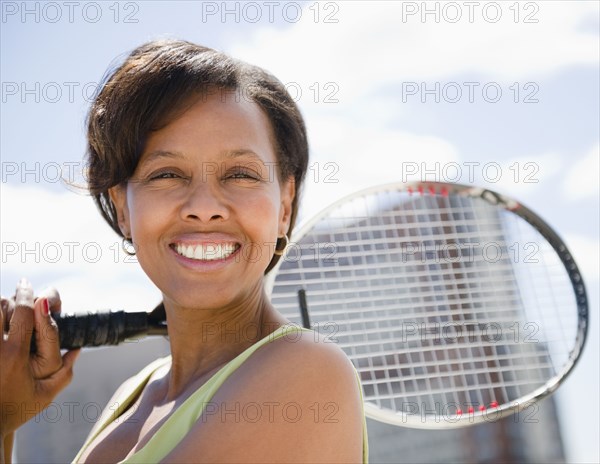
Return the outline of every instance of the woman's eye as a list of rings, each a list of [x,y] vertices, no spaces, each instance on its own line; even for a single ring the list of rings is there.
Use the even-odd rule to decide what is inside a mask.
[[[230,179],[239,180],[247,179],[248,180],[258,181],[259,180],[257,175],[250,173],[242,171],[238,171],[240,172],[234,172],[226,176]]]
[[[165,171],[167,172],[161,172],[150,175],[149,179],[152,180],[168,179],[172,179],[182,177],[178,174],[170,171]]]

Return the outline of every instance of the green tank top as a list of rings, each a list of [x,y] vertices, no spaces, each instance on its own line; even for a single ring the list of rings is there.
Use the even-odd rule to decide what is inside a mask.
[[[214,395],[228,377],[246,361],[256,350],[270,342],[293,332],[309,330],[293,325],[284,325],[266,337],[258,341],[225,365],[187,399],[172,414],[140,450],[123,460],[121,464],[147,463],[157,462],[164,458],[186,435],[200,417],[206,404],[210,402]],[[72,463],[77,463],[84,451],[103,429],[119,417],[139,395],[152,375],[156,370],[170,362],[170,356],[156,360],[147,366],[135,376],[127,382],[122,391],[115,400],[114,407],[106,407],[81,449]],[[366,421],[363,414],[363,463],[368,463],[368,447]],[[357,372],[357,380],[362,397],[362,390],[359,377]]]

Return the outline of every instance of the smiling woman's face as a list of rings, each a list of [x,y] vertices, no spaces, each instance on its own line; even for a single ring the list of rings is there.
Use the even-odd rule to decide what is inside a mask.
[[[125,236],[132,237],[140,264],[146,273],[168,300],[182,307],[199,307],[214,308],[241,303],[261,288],[264,271],[271,260],[277,238],[287,233],[294,193],[293,178],[280,183],[271,127],[267,118],[258,105],[243,98],[236,99],[234,93],[215,93],[200,99],[183,114],[163,128],[150,134],[138,166],[126,187],[114,187],[110,193],[118,212],[120,227]]]

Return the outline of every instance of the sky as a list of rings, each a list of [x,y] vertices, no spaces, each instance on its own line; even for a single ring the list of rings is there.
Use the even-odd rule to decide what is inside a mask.
[[[330,203],[354,191],[382,183],[427,180],[450,181],[487,187],[522,201],[560,233],[581,268],[590,299],[590,334],[582,360],[557,394],[569,462],[598,462],[599,412],[599,232],[600,22],[598,1],[451,2],[372,2],[350,1],[296,2],[145,2],[1,2],[0,59],[1,102],[0,121],[0,240],[2,244],[1,294],[12,294],[18,278],[26,275],[38,289],[51,284],[60,290],[66,309],[77,310],[108,308],[147,311],[161,297],[134,261],[124,255],[118,237],[104,224],[88,196],[63,181],[79,181],[85,147],[85,116],[96,86],[111,62],[147,40],[165,37],[180,38],[215,48],[271,71],[284,83],[304,112],[312,155],[299,219],[308,219]]]

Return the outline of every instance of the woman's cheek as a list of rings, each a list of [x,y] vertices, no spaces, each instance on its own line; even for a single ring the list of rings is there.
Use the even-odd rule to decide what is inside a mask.
[[[161,226],[165,226],[170,216],[164,205],[166,199],[155,195],[148,195],[140,194],[133,197],[130,210],[131,232],[133,238],[138,246],[148,245],[147,241],[155,234],[159,234]]]

